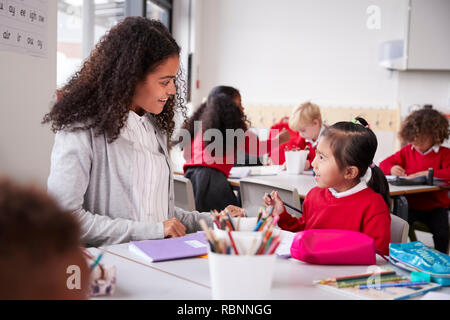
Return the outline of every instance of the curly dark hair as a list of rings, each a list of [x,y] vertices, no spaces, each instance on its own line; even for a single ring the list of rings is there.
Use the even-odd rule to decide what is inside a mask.
[[[250,125],[245,114],[233,100],[240,97],[240,92],[235,88],[227,86],[215,86],[210,92],[208,96],[207,101],[201,104],[189,119],[187,119],[182,128],[188,130],[192,138],[194,138],[194,121],[202,121],[202,129],[205,131],[211,128],[219,129],[225,136],[225,129],[242,129],[246,131]]]
[[[443,114],[436,110],[428,108],[417,110],[406,117],[401,126],[399,136],[401,140],[407,143],[411,143],[417,138],[427,136],[431,137],[433,144],[441,144],[448,138],[450,133],[448,120]]]
[[[96,135],[105,134],[108,138],[108,143],[114,141],[119,135],[128,115],[137,84],[145,80],[146,76],[169,58],[180,53],[180,48],[167,29],[161,22],[140,17],[127,17],[103,36],[79,71],[75,73],[65,86],[60,91],[61,97],[53,106],[50,112],[44,116],[42,123],[50,123],[53,133],[66,128],[72,131],[94,129]],[[175,79],[176,94],[168,100],[162,112],[157,115],[153,115],[158,129],[170,138],[175,127],[174,116],[176,110],[180,110],[185,119],[186,111],[185,101],[186,87],[185,82],[181,77],[181,68]]]
[[[233,99],[240,98],[240,94],[238,90],[232,87],[226,86],[218,86],[213,88],[209,94],[206,102],[202,103],[189,119],[184,124],[182,128],[188,130],[192,139],[195,137],[194,126],[194,121],[201,121],[203,131],[210,129],[216,129],[220,131],[223,137],[226,137],[226,130],[231,129],[236,130],[241,128],[244,132],[248,130],[250,123],[241,108],[236,103]],[[214,141],[207,141],[206,144],[207,145]],[[233,141],[227,141],[229,144]]]

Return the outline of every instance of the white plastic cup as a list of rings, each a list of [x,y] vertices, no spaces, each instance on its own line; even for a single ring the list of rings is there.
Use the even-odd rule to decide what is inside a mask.
[[[232,255],[220,254],[209,252],[208,257],[213,299],[222,299],[226,300],[233,299],[245,300],[264,299],[268,299],[270,294],[276,258],[276,255]]]
[[[290,174],[301,174],[304,170],[307,157],[309,150],[299,150],[297,151],[285,151],[286,167],[287,173]]]

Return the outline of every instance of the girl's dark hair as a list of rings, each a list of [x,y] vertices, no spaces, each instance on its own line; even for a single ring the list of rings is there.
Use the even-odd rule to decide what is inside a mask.
[[[417,110],[410,114],[406,118],[402,123],[399,135],[400,139],[407,143],[411,143],[417,138],[423,136],[430,136],[434,144],[441,144],[448,138],[450,133],[448,121],[444,115],[438,111],[428,107],[423,109]]]
[[[217,129],[222,133],[224,138],[226,135],[226,129],[241,129],[246,132],[250,124],[240,107],[235,103],[234,99],[241,96],[238,90],[232,87],[226,86],[217,86],[210,91],[206,102],[202,103],[190,118],[185,122],[184,129],[188,130],[192,139],[195,138],[194,125],[194,121],[202,121],[202,130],[205,131],[209,129]]]
[[[169,58],[180,54],[180,48],[167,29],[161,22],[140,17],[127,17],[103,36],[79,71],[75,73],[65,86],[60,91],[61,97],[53,106],[50,112],[44,116],[42,123],[50,123],[53,132],[65,129],[73,131],[79,130],[94,129],[96,135],[105,134],[108,138],[108,143],[114,141],[119,135],[128,115],[137,84],[145,80],[146,76]],[[162,112],[157,115],[153,115],[157,127],[170,138],[175,126],[173,119],[176,110],[180,110],[186,119],[186,108],[184,104],[184,100],[186,89],[185,82],[181,78],[181,67],[175,81],[176,93],[174,97],[169,98]]]
[[[321,137],[328,141],[338,166],[340,170],[344,170],[348,166],[354,166],[358,168],[359,173],[357,178],[364,176],[369,167],[373,164],[373,160],[377,147],[377,140],[376,136],[368,126],[367,121],[360,117],[355,118],[360,124],[352,122],[340,122],[336,123],[325,130]],[[381,195],[389,207],[390,204],[389,189],[388,183],[384,174],[379,167],[373,165],[372,172],[372,176],[368,184],[369,187]]]

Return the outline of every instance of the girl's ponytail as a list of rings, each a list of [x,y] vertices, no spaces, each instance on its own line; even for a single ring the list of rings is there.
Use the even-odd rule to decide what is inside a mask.
[[[368,170],[372,170],[372,175],[370,180],[367,184],[371,189],[380,194],[381,194],[388,207],[390,206],[389,186],[385,176],[381,169],[377,166],[373,164],[373,167],[369,167]]]

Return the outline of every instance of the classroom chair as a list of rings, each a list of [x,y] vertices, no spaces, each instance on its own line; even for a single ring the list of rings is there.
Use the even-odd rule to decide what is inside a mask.
[[[195,207],[195,201],[193,189],[192,184],[190,180],[181,175],[174,175],[174,186],[175,206],[183,209],[188,211],[192,211],[196,210]]]
[[[406,243],[408,239],[408,236],[409,226],[408,222],[397,216],[393,214],[391,214],[391,243]]]
[[[260,182],[254,181],[250,178],[245,178],[240,181],[240,193],[242,208],[246,209],[248,216],[257,216],[259,208],[264,206],[263,198],[265,193],[269,193],[277,190],[281,198],[287,204],[299,209],[301,208],[300,198],[296,188],[282,187],[276,187],[272,185],[267,185]],[[287,207],[286,208],[288,213],[296,217],[300,217],[301,213]]]

